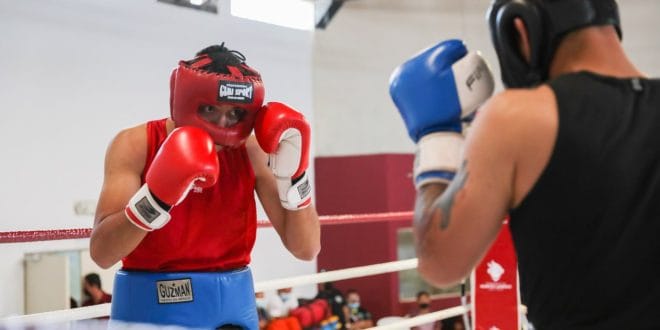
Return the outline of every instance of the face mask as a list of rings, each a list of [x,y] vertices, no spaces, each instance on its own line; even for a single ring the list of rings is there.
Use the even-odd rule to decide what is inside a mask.
[[[358,302],[354,302],[352,303],[348,303],[348,307],[351,309],[358,309],[360,305],[360,303]]]
[[[427,303],[420,303],[419,306],[420,309],[425,309],[429,307],[429,304]]]
[[[264,308],[265,310],[266,306],[266,299],[264,298],[256,298],[256,303],[257,307]]]
[[[279,293],[279,297],[283,300],[282,301],[286,302],[290,297],[290,294],[288,293],[281,293],[280,295]]]

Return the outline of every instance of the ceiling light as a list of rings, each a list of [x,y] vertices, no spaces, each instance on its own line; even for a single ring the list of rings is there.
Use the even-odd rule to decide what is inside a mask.
[[[308,30],[313,30],[315,26],[315,7],[313,1],[305,0],[231,0],[231,14],[234,16],[295,29]]]
[[[216,14],[218,13],[217,0],[157,0],[157,2],[165,3],[183,7],[204,11],[209,12]]]

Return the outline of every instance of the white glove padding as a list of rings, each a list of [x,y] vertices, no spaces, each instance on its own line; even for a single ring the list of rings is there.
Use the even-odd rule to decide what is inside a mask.
[[[430,183],[449,183],[453,178],[461,163],[464,142],[464,138],[462,134],[454,132],[437,132],[423,136],[418,143],[415,158],[414,169],[415,187],[418,189],[424,185]]]

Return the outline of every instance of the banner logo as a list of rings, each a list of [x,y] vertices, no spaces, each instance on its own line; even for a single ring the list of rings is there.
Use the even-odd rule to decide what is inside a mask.
[[[501,277],[504,273],[505,271],[503,267],[500,264],[493,260],[492,260],[486,265],[488,266],[487,273],[490,275],[491,279],[495,282],[499,281]]]
[[[487,269],[486,271],[490,277],[492,281],[481,283],[478,285],[479,289],[491,291],[499,291],[510,290],[514,287],[512,284],[504,282],[499,282],[503,275],[504,275],[505,271],[501,264],[498,263],[494,260],[492,260],[487,263]]]

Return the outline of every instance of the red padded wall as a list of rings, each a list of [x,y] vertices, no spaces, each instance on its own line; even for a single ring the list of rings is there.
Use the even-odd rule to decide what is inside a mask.
[[[414,155],[410,154],[377,154],[330,157],[316,157],[315,162],[315,205],[320,215],[336,215],[412,211],[414,206],[415,190],[412,181],[412,167]],[[397,233],[399,229],[412,227],[411,219],[399,217],[371,221],[330,223],[322,225],[321,232],[322,249],[317,259],[317,270],[334,270],[397,260]],[[357,289],[361,296],[363,306],[372,313],[375,321],[382,317],[395,315],[402,316],[409,312],[414,304],[399,301],[399,285],[398,273],[389,273],[380,275],[339,281],[334,285],[345,293],[349,289]],[[460,302],[458,298],[433,300],[432,308],[439,309],[455,306]]]
[[[413,154],[377,154],[373,155],[322,157],[315,158],[315,205],[320,215],[391,212],[412,210],[415,193],[412,181],[412,172]]]
[[[396,259],[396,244],[391,243],[392,231],[392,224],[388,222],[370,222],[366,223],[354,223],[323,225],[321,238],[322,250],[317,259],[318,270],[333,270],[391,261]],[[396,273],[388,273],[379,275],[345,280],[337,282],[335,286],[345,293],[350,289],[355,289],[360,293],[362,305],[374,315],[374,320],[391,313],[392,309],[398,304],[398,277]]]
[[[317,266],[319,271],[325,270],[327,271],[397,260],[397,230],[410,228],[412,219],[383,220],[353,223],[349,222],[323,225],[321,239],[322,249],[317,259]],[[345,293],[350,289],[356,289],[360,294],[363,306],[372,313],[375,321],[384,316],[402,316],[406,314],[414,307],[414,303],[407,301],[399,301],[399,280],[398,273],[387,273],[379,275],[349,279],[336,282],[335,286]],[[446,299],[433,299],[431,308],[438,310],[458,305],[460,302],[459,298],[450,298]]]

